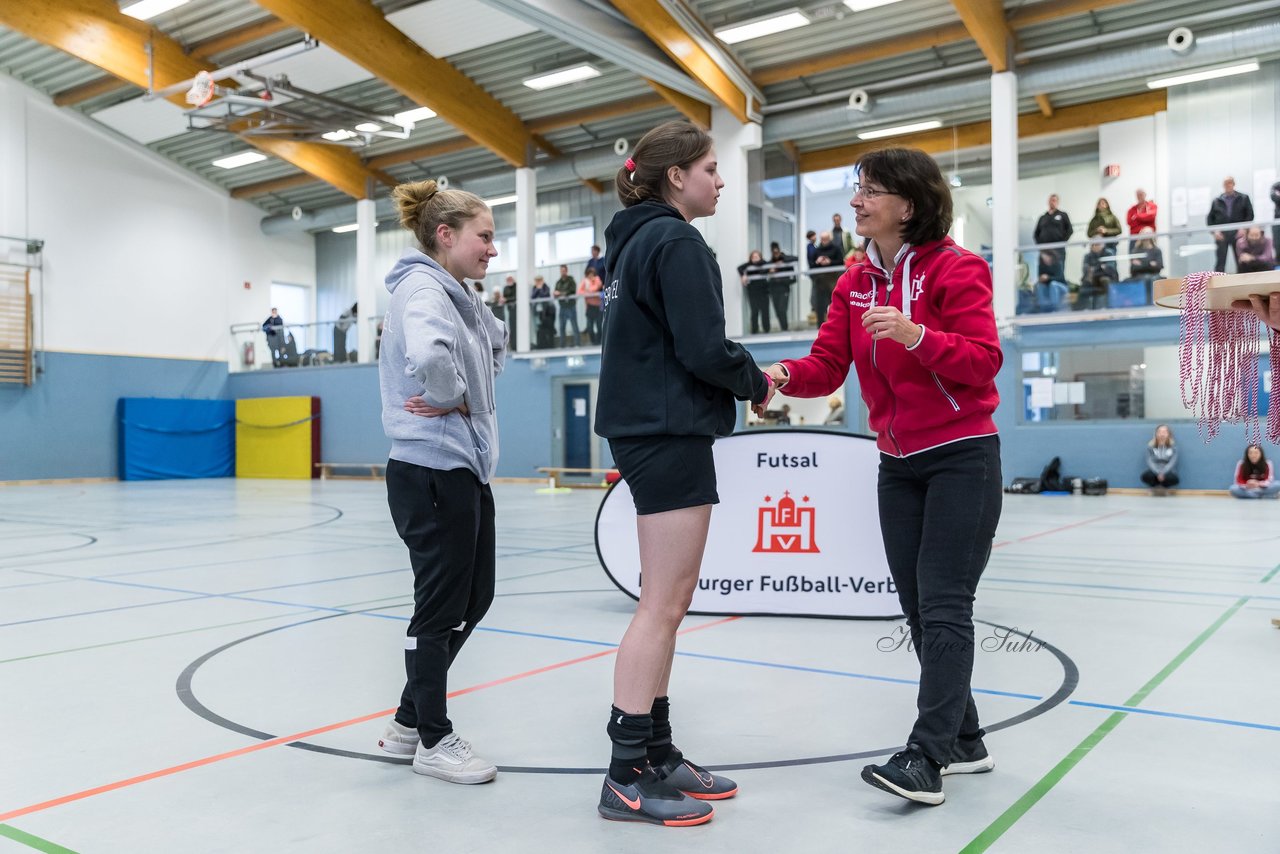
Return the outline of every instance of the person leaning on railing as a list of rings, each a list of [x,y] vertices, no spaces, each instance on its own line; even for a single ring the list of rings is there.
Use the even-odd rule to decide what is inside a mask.
[[[1237,260],[1237,269],[1239,273],[1271,271],[1275,268],[1274,248],[1270,239],[1266,237],[1262,228],[1254,226],[1241,231],[1236,239],[1235,247]]]
[[[741,283],[746,290],[750,311],[750,326],[752,334],[759,334],[763,326],[763,332],[767,333],[771,331],[769,317],[767,271],[760,250],[752,250],[746,263],[738,266]]]
[[[796,281],[796,257],[783,252],[778,242],[772,242],[771,247],[771,256],[768,262],[769,266],[768,293],[781,329],[786,332],[789,328],[788,314],[791,290]]]

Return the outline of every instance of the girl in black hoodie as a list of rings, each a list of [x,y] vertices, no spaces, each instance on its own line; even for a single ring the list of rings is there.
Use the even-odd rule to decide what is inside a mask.
[[[742,346],[725,338],[722,282],[715,258],[690,220],[714,214],[722,186],[710,136],[687,122],[669,122],[646,133],[615,178],[623,208],[608,225],[601,365],[595,432],[608,439],[614,460],[635,500],[643,585],[638,607],[618,650],[608,731],[613,745],[609,771],[602,788],[599,813],[606,818],[678,826],[699,825],[712,817],[709,801],[734,796],[737,785],[690,762],[672,744],[668,690],[677,630],[689,607],[697,582],[713,506],[718,500],[712,452],[714,437],[730,435],[736,422],[735,397],[763,407],[772,393],[772,383]]]

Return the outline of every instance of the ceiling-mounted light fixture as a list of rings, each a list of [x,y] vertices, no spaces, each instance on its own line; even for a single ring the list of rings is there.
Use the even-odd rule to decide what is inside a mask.
[[[341,142],[358,136],[351,131],[344,129],[338,130],[322,134],[323,138],[336,142]]]
[[[515,203],[519,200],[517,194],[511,194],[483,200],[490,208]]]
[[[372,122],[363,122],[355,125],[355,130],[365,133],[376,133],[382,130],[382,125]]]
[[[540,91],[600,76],[601,72],[590,64],[584,63],[578,65],[526,79],[522,82],[526,87]]]
[[[898,0],[844,0],[844,4],[854,12],[864,11],[898,2]]]
[[[331,228],[333,233],[347,233],[357,231],[359,227],[358,223],[351,223]]]
[[[1169,87],[1259,71],[1260,66],[1257,60],[1251,60],[1246,62],[1202,70],[1188,73],[1149,80],[1146,85],[1150,89],[1165,88]]]
[[[733,44],[802,27],[812,23],[797,7],[770,16],[718,28],[714,33],[718,39],[726,44]]]
[[[922,122],[858,133],[858,138],[864,140],[871,140],[907,134],[940,128],[942,123],[936,119]]]
[[[121,13],[139,20],[148,20],[187,3],[190,0],[124,0],[120,6]]]
[[[212,165],[225,169],[232,169],[258,162],[268,159],[265,154],[255,151],[245,151],[240,153],[212,161]]]
[[[412,129],[416,122],[425,120],[436,116],[437,112],[427,107],[417,108],[394,114],[393,118],[396,124],[408,128]]]

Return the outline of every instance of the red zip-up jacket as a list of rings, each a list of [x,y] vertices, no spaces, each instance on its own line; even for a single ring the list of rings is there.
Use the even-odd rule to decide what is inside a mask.
[[[904,246],[890,280],[872,244],[867,260],[850,268],[837,283],[829,313],[807,358],[782,361],[789,374],[784,394],[800,397],[827,396],[843,385],[851,365],[856,367],[863,398],[869,409],[869,425],[877,434],[878,449],[889,455],[903,457],[963,439],[997,434],[992,416],[1000,400],[994,381],[1003,361],[992,305],[993,289],[988,263],[946,238],[917,246]],[[893,305],[926,331],[911,349],[889,338],[874,342],[862,325],[862,314],[873,305]],[[911,287],[910,307],[903,309],[903,280],[909,276]]]

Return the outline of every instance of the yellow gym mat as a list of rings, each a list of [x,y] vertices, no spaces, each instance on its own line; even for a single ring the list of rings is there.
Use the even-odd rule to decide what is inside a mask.
[[[317,464],[320,460],[320,397],[297,396],[268,398],[240,399],[236,401],[236,476],[245,478],[310,479],[318,476]]]

